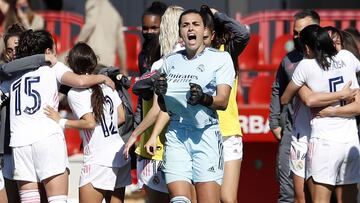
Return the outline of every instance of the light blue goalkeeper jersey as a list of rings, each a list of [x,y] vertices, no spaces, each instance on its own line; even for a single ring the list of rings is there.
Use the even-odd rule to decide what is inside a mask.
[[[167,110],[171,117],[171,121],[174,121],[199,128],[203,128],[207,125],[219,123],[218,122],[217,114],[215,110],[199,104],[193,106],[187,103],[190,93],[190,88],[189,83],[195,83],[201,86],[204,93],[215,96],[216,94],[216,86],[220,84],[225,84],[231,87],[235,77],[235,73],[232,60],[228,53],[209,48],[205,48],[202,52],[192,59],[187,59],[185,51],[180,51],[166,57],[165,61],[162,67],[163,72],[167,74],[168,87],[167,92],[164,98]]]

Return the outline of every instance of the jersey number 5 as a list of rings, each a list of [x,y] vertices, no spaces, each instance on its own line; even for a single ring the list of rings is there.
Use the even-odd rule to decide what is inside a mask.
[[[331,78],[329,80],[329,89],[330,87],[329,91],[332,92],[336,92],[337,90],[337,86],[340,84],[344,83],[343,77],[341,76],[333,78]],[[340,105],[342,106],[345,105],[345,101],[340,101]]]
[[[24,90],[23,90],[26,95],[32,97],[34,101],[34,105],[32,106],[26,106],[23,112],[28,114],[31,115],[35,113],[40,109],[41,105],[41,97],[38,91],[34,90],[32,86],[32,84],[41,82],[40,81],[40,77],[38,76],[36,77],[25,77],[24,80],[25,84],[24,86]],[[13,83],[12,86],[12,91],[15,92],[15,115],[21,115],[22,112],[21,107],[21,98],[20,100],[21,94],[21,83],[22,79],[20,77],[20,79]]]

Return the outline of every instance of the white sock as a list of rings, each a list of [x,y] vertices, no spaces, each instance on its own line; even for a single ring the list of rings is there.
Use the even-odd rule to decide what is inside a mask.
[[[32,189],[34,190],[20,190],[19,192],[21,203],[40,203],[40,195],[38,190],[36,189]]]
[[[67,195],[56,195],[58,196],[54,196],[48,197],[48,202],[51,203],[67,203]]]

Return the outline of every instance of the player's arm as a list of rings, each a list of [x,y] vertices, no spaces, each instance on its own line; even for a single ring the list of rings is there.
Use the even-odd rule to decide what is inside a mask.
[[[287,86],[285,90],[285,91],[281,97],[281,105],[285,105],[289,103],[292,99],[293,97],[298,91],[302,86],[298,86],[291,80],[289,84]]]
[[[169,121],[170,119],[170,117],[168,113],[163,111],[160,111],[160,113],[158,116],[152,132],[151,136],[147,142],[144,146],[146,149],[147,153],[151,155],[155,155],[156,144],[157,138],[158,136],[165,127]]]
[[[2,64],[0,67],[0,78],[1,80],[5,80],[11,78],[13,75],[13,73],[17,73],[23,71],[32,70],[41,66],[47,64],[47,61],[51,63],[52,64],[57,62],[53,61],[57,59],[56,58],[47,56],[49,55],[42,54],[38,54],[36,55],[28,56],[23,58],[17,59],[14,60],[8,63]]]
[[[44,112],[48,117],[52,119],[59,124],[62,128],[72,128],[89,130],[93,130],[96,126],[96,122],[92,112],[89,112],[83,115],[80,119],[76,120],[73,120],[63,119],[58,112],[53,109],[52,107],[48,106],[44,108]]]
[[[360,97],[359,92],[357,95],[356,93],[355,99],[353,102],[346,105],[337,107],[329,106],[319,111],[317,115],[321,117],[335,117],[333,116],[342,117],[351,117],[355,116],[360,115]]]
[[[210,107],[216,110],[225,110],[227,107],[230,95],[231,89],[232,88],[228,85],[224,84],[220,84],[216,86],[216,94],[217,95],[213,96],[213,102],[211,106]]]
[[[127,142],[124,149],[124,154],[125,158],[128,158],[128,153],[130,149],[135,143],[137,140],[138,136],[144,133],[146,129],[147,129],[155,123],[159,114],[160,114],[160,108],[157,101],[158,96],[155,93],[153,99],[153,104],[152,106],[146,115],[137,127],[135,128]]]
[[[224,24],[224,27],[228,29],[233,35],[231,39],[230,38],[229,46],[232,57],[236,56],[237,57],[244,49],[248,43],[250,38],[250,33],[246,26],[243,24],[241,24],[237,21],[229,17],[224,13],[219,12],[211,7],[211,10],[213,14],[215,19],[219,21],[219,23]]]
[[[118,126],[124,123],[125,121],[125,113],[124,106],[121,104],[120,104],[117,109],[118,113],[118,120],[117,118],[118,122]]]
[[[321,92],[314,92],[308,87],[306,85],[302,86],[298,92],[298,94],[303,102],[309,107],[319,107],[331,105],[331,104],[339,101],[340,100],[350,100],[354,98],[358,91],[358,89],[352,89],[350,88],[351,84],[350,80],[343,88],[341,91],[333,92],[329,93]]]
[[[74,73],[70,71],[68,71],[64,73],[61,78],[61,82],[62,84],[77,88],[88,88],[94,85],[103,83],[107,85],[113,89],[115,89],[115,85],[113,81],[108,77],[104,75],[100,74],[101,75],[79,75]]]

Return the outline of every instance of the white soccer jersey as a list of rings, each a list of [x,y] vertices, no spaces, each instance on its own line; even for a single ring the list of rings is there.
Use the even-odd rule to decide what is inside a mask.
[[[101,123],[97,124],[94,130],[81,130],[80,134],[83,141],[84,151],[84,163],[89,164],[96,164],[109,167],[122,167],[126,162],[122,153],[124,142],[119,134],[117,125],[118,117],[117,108],[122,102],[116,91],[113,91],[105,85],[101,85],[104,96],[105,97],[106,105],[104,105],[104,116]],[[68,101],[69,105],[78,120],[87,113],[92,112],[91,99],[92,89],[80,89],[72,88],[68,94]]]
[[[232,87],[235,76],[235,73],[232,60],[230,56],[227,52],[223,52],[210,48],[205,48],[203,52],[199,54],[194,58],[189,60],[185,55],[185,51],[181,51],[167,56],[162,68],[167,75],[168,89],[164,98],[165,100],[167,111],[171,114],[171,119],[182,123],[200,128],[210,124],[214,124],[218,123],[217,114],[215,110],[201,105],[191,105],[187,103],[190,93],[190,88],[189,83],[195,83],[201,86],[204,93],[211,95],[216,95],[216,86],[220,84],[226,84]]]
[[[306,83],[314,92],[333,92],[341,90],[347,82],[352,81],[351,88],[358,88],[359,86],[356,77],[356,72],[360,71],[360,63],[356,57],[348,51],[342,49],[331,61],[331,67],[326,71],[320,68],[315,59],[303,59],[298,65],[293,75],[292,80],[296,85],[300,86]],[[358,139],[355,117],[330,117],[322,118],[314,117],[311,121],[311,126],[312,130],[311,137],[318,138],[340,142],[346,142],[353,141]],[[333,106],[339,106],[342,102],[340,101],[333,104]]]
[[[28,145],[38,141],[50,135],[63,132],[59,125],[53,120],[49,118],[45,115],[43,110],[45,106],[50,106],[57,110],[59,101],[58,94],[58,90],[63,74],[68,71],[72,70],[63,64],[59,62],[53,67],[43,66],[34,71],[25,74],[11,84],[10,101],[10,119],[11,135],[10,146],[15,147]]]

